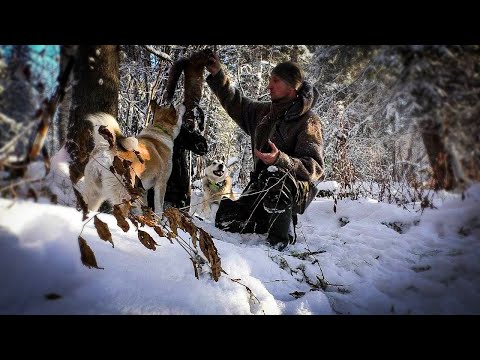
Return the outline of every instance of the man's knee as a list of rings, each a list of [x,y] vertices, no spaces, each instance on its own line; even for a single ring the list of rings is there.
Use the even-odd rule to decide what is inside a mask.
[[[281,168],[278,168],[273,171],[265,169],[260,173],[258,180],[260,184],[259,184],[265,193],[263,204],[265,210],[270,213],[280,213],[292,208],[296,198],[298,189],[295,180],[288,172]]]

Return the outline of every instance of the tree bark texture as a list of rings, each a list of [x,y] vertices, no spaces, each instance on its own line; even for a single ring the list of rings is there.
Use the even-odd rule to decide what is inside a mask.
[[[421,130],[423,142],[433,171],[434,189],[437,190],[441,189],[452,190],[456,184],[450,157],[446,149],[444,138],[445,138],[441,132],[441,124],[440,124],[432,119],[427,119],[422,122]]]
[[[119,71],[119,54],[117,45],[80,45],[78,49],[77,60],[74,67],[74,83],[72,91],[72,100],[66,146],[71,158],[70,171],[70,177],[74,185],[82,177],[91,152],[93,148],[92,126],[90,122],[85,121],[86,115],[98,112],[104,112],[116,117],[118,113]]]

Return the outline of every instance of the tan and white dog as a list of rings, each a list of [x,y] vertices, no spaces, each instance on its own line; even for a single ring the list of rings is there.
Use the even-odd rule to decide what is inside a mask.
[[[115,118],[108,114],[100,113],[88,116],[87,120],[93,123],[95,146],[91,154],[90,159],[85,168],[85,188],[83,196],[89,210],[96,211],[105,200],[110,200],[113,206],[131,198],[129,192],[119,179],[120,177],[109,170],[112,165],[115,156],[131,161],[130,172],[133,187],[136,175],[140,178],[144,190],[154,188],[155,192],[154,204],[156,213],[160,215],[163,211],[163,205],[167,182],[172,170],[173,142],[180,132],[185,106],[180,105],[178,111],[172,106],[160,107],[152,102],[154,118],[153,123],[142,130],[137,137],[124,137]],[[114,135],[114,146],[110,148],[109,143],[97,132],[101,125],[107,126],[108,130]],[[142,162],[139,158],[132,150],[136,150],[144,161]],[[147,205],[146,190],[142,201]],[[126,209],[122,208],[125,216]]]
[[[235,201],[235,197],[232,188],[232,180],[229,174],[228,168],[222,160],[214,160],[210,165],[205,168],[205,175],[202,179],[203,197],[202,210],[205,215],[211,215],[213,205],[218,205],[223,197],[225,197]]]

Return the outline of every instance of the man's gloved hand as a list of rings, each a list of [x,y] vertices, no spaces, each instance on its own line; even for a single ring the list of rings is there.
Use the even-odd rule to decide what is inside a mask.
[[[261,161],[267,165],[273,165],[277,160],[279,156],[279,151],[275,144],[269,140],[268,139],[268,143],[270,147],[270,152],[261,152],[255,148],[254,152],[255,156],[261,160]]]
[[[214,76],[220,71],[221,67],[221,66],[218,55],[214,52],[213,51],[208,60],[208,62],[206,68],[211,74],[213,76]]]

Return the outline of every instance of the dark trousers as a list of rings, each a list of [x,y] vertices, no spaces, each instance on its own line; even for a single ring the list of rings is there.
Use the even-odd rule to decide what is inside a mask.
[[[216,227],[229,232],[240,233],[254,233],[263,234],[268,233],[267,241],[273,245],[279,243],[286,245],[292,242],[293,238],[289,232],[290,225],[292,220],[292,208],[297,208],[299,199],[303,198],[300,193],[302,189],[294,178],[284,170],[279,169],[275,172],[270,172],[265,168],[257,177],[254,173],[249,184],[238,200],[222,199],[217,212],[215,222]]]

